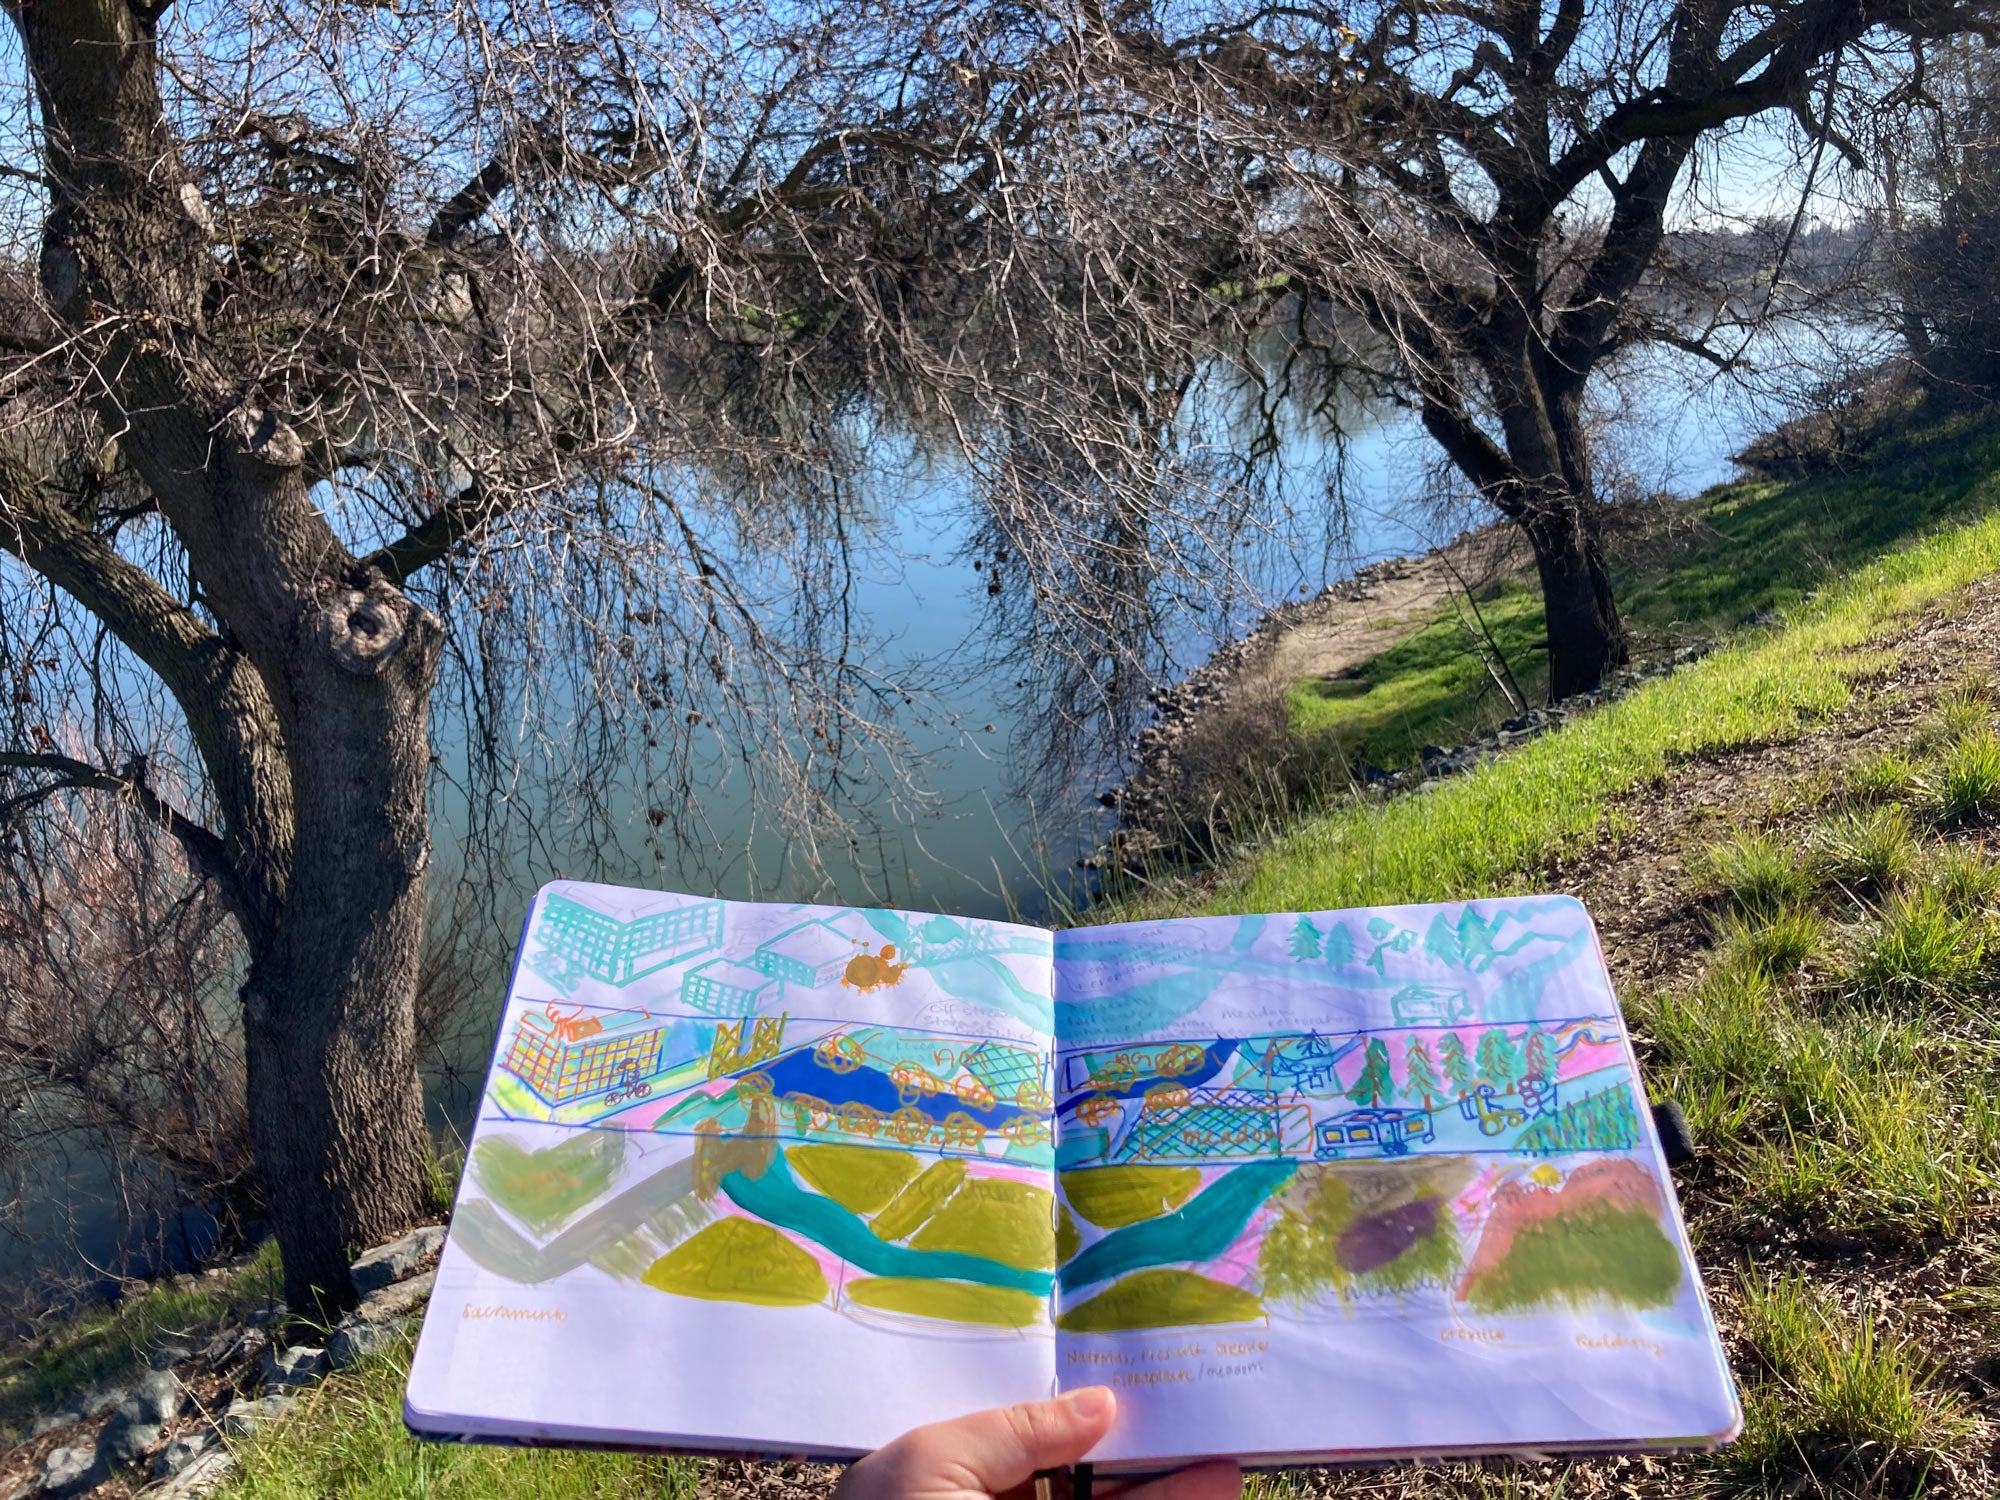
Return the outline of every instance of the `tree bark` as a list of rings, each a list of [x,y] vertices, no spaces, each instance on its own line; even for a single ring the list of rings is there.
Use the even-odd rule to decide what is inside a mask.
[[[1609,671],[1626,663],[1627,649],[1591,502],[1580,503],[1565,494],[1533,499],[1518,521],[1534,552],[1544,601],[1550,669],[1549,697],[1553,703],[1597,687]]]
[[[255,946],[243,991],[248,1098],[257,1173],[283,1252],[287,1299],[294,1309],[329,1316],[353,1304],[349,1254],[405,1229],[424,1207],[426,1136],[417,1068],[414,1005],[424,914],[424,874],[429,855],[426,786],[429,768],[428,709],[442,631],[438,621],[377,577],[362,576],[364,587],[334,586],[306,622],[290,668],[289,756],[297,836],[283,914],[267,942]]]
[[[120,0],[42,0],[9,8],[26,44],[42,110],[51,196],[40,267],[50,309],[71,333],[92,401],[158,503],[219,630],[138,578],[100,542],[43,527],[39,567],[100,616],[172,690],[198,745],[225,824],[217,840],[251,959],[242,994],[256,1175],[283,1252],[287,1300],[296,1312],[329,1316],[354,1303],[349,1254],[408,1226],[423,1206],[426,1147],[413,1018],[427,856],[428,707],[443,627],[373,568],[357,562],[313,502],[302,439],[209,341],[201,306],[210,274],[208,213],[185,170],[159,95],[151,15]]]

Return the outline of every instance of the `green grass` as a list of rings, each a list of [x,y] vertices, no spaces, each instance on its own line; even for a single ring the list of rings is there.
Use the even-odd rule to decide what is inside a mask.
[[[1717,950],[1726,964],[1760,972],[1769,978],[1783,978],[1801,971],[1825,950],[1828,940],[1828,924],[1817,912],[1801,909],[1782,909],[1764,917],[1726,916],[1717,926]]]
[[[1868,467],[1848,475],[1796,481],[1749,480],[1713,489],[1676,512],[1672,529],[1656,526],[1610,548],[1615,587],[1637,654],[1690,637],[1726,633],[1754,612],[1792,614],[1810,607],[1814,589],[1881,556],[1926,529],[1962,520],[1994,504],[1993,472],[2000,467],[2000,426],[1959,421],[1913,433],[1880,446]],[[1421,631],[1339,678],[1299,682],[1288,699],[1294,729],[1332,754],[1392,766],[1412,763],[1424,742],[1452,745],[1512,713],[1487,671],[1468,608],[1462,600]],[[1546,652],[1539,600],[1530,577],[1499,584],[1479,605],[1480,614],[1531,700],[1546,682]]]
[[[1869,1314],[1851,1315],[1828,1302],[1823,1294],[1800,1276],[1750,1277],[1742,1285],[1743,1328],[1758,1365],[1748,1393],[1745,1434],[1718,1462],[1724,1470],[1775,1481],[1788,1472],[1842,1485],[1896,1472],[1898,1494],[1970,1431],[1961,1396],[1938,1389],[1934,1370],[1905,1343],[1882,1337]]]
[[[198,1343],[252,1311],[275,1305],[282,1290],[275,1241],[270,1241],[244,1270],[226,1278],[205,1279],[188,1288],[159,1283],[121,1301],[116,1307],[90,1310],[62,1322],[46,1337],[0,1354],[0,1423],[15,1423],[35,1412],[57,1408],[81,1391],[110,1382],[144,1367],[152,1351],[167,1343]]]
[[[695,1460],[598,1452],[513,1448],[418,1441],[402,1424],[401,1402],[411,1349],[407,1341],[309,1389],[286,1420],[233,1445],[239,1471],[216,1495],[216,1500],[405,1500],[413,1496],[477,1500],[694,1500],[700,1469]]]
[[[1975,1051],[1942,1041],[1921,1018],[1850,1011],[1821,1015],[1811,1001],[1762,970],[1724,962],[1687,993],[1644,997],[1630,1006],[1636,1027],[1650,1040],[1649,1083],[1658,1094],[1678,1100],[1727,1180],[1720,1199],[1726,1216],[1752,1217],[1772,1210],[1848,1229],[1883,1227],[1908,1236],[1958,1231],[1979,1208],[2000,1164],[2000,1119],[1982,1097],[1969,1097],[1959,1070],[1980,1067]]]
[[[1106,903],[1090,914],[1095,921],[1188,912],[1307,910],[1481,896],[1532,889],[1550,859],[1581,847],[1598,833],[1616,796],[1660,779],[1685,760],[1796,734],[1847,706],[1857,680],[1885,670],[1892,658],[1870,642],[1883,631],[2000,565],[2000,514],[1993,514],[1890,553],[1821,591],[1784,632],[1752,635],[1474,772],[1439,784],[1424,794],[1381,802],[1353,801],[1331,808],[1224,869],[1205,894],[1190,885],[1170,885],[1124,903]],[[2000,503],[2000,481],[1983,492]]]
[[[1811,874],[1791,846],[1767,834],[1753,831],[1739,833],[1702,851],[1694,862],[1697,881],[1703,890],[1737,915],[1769,918],[1805,902],[1813,893],[1814,883]]]
[[[1917,763],[1901,751],[1892,750],[1856,763],[1848,769],[1843,779],[1844,788],[1849,798],[1858,803],[1891,803],[1903,801],[1918,794],[1920,774]]]
[[[1955,905],[1934,888],[1892,896],[1861,928],[1843,981],[1849,998],[1864,1004],[1896,1009],[1935,1006],[1951,1009],[1962,1006],[1987,989],[1993,962],[1989,921],[1981,914]]]
[[[1930,797],[1935,817],[1941,824],[1952,825],[1991,818],[2000,811],[2000,737],[1989,727],[1982,726],[1959,737],[1941,756],[1935,769],[1922,782]]]
[[[1888,891],[1904,882],[1917,866],[1921,851],[1907,811],[1899,805],[1851,807],[1821,819],[1807,843],[1810,868],[1818,882],[1854,894],[1867,895]]]
[[[1344,675],[1307,679],[1292,686],[1286,701],[1293,730],[1311,743],[1355,759],[1397,765],[1415,762],[1419,748],[1428,743],[1455,744],[1515,713],[1480,657],[1484,646],[1469,608],[1463,600],[1427,625]],[[1511,579],[1478,603],[1478,613],[1532,704],[1545,697],[1547,672],[1544,625],[1539,592],[1527,582]]]

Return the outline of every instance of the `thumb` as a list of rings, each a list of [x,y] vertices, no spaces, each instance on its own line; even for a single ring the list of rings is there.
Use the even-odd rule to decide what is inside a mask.
[[[917,1429],[857,1464],[848,1477],[857,1483],[842,1485],[851,1497],[881,1491],[900,1496],[953,1494],[998,1495],[1028,1481],[1036,1472],[1078,1462],[1107,1433],[1115,1416],[1116,1400],[1109,1388],[1095,1387],[1074,1390],[1051,1400],[995,1409]]]

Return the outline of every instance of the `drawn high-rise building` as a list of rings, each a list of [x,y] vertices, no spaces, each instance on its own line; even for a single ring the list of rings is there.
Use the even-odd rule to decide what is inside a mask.
[[[588,977],[619,987],[687,956],[718,946],[722,935],[723,902],[715,900],[695,902],[628,919],[611,916],[570,898],[558,895],[545,899],[532,935],[547,954],[554,955]]]
[[[751,964],[765,975],[810,989],[838,985],[848,963],[864,949],[864,941],[825,920],[811,920],[785,931],[756,948]]]

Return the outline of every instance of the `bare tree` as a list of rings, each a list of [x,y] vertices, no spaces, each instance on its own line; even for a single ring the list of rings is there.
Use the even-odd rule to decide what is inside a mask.
[[[1674,255],[1669,233],[1699,147],[1738,135],[1758,116],[1792,117],[1809,163],[1827,150],[1855,153],[1835,127],[1835,97],[1858,77],[1857,57],[1933,37],[1997,34],[1991,7],[1954,0],[1796,0],[1775,6],[1734,0],[1622,0],[1615,5],[1378,1],[1357,7],[1235,5],[1086,7],[1079,23],[1095,30],[1103,66],[1160,138],[1190,143],[1158,157],[1157,170],[1188,172],[1187,189],[1238,220],[1245,270],[1218,275],[1215,285],[1266,289],[1273,315],[1296,326],[1310,365],[1315,331],[1363,325],[1375,338],[1321,338],[1319,353],[1375,378],[1384,395],[1407,404],[1469,483],[1524,533],[1534,550],[1546,607],[1553,697],[1580,692],[1625,658],[1625,642],[1604,553],[1585,407],[1590,380],[1630,348],[1665,342],[1726,365],[1741,349],[1709,335],[1741,325],[1746,309],[1729,285],[1707,285]],[[1762,186],[1718,149],[1709,164],[1751,195]]]
[[[0,612],[0,676],[8,685],[0,799],[18,816],[70,792],[110,796],[168,833],[225,904],[245,943],[241,1011],[255,1175],[283,1246],[288,1298],[302,1308],[351,1300],[347,1253],[410,1220],[426,1191],[414,1018],[434,786],[465,802],[474,843],[504,858],[545,836],[524,807],[616,837],[626,794],[659,839],[700,836],[705,786],[728,764],[771,806],[810,825],[848,792],[856,744],[893,745],[901,690],[869,667],[848,597],[874,522],[870,477],[944,455],[984,501],[1000,608],[1027,622],[1024,652],[1073,723],[1139,702],[1163,641],[1154,599],[1213,586],[1249,509],[1224,454],[1186,441],[1176,414],[1216,330],[1238,314],[1184,269],[1214,227],[1129,166],[1138,133],[1098,142],[1084,99],[1096,44],[1050,17],[1014,10],[713,7],[666,17],[602,0],[408,9],[270,0],[237,6],[43,0],[11,7],[29,103],[3,118],[11,274],[0,281]],[[460,734],[435,741],[432,704],[446,703]]]

